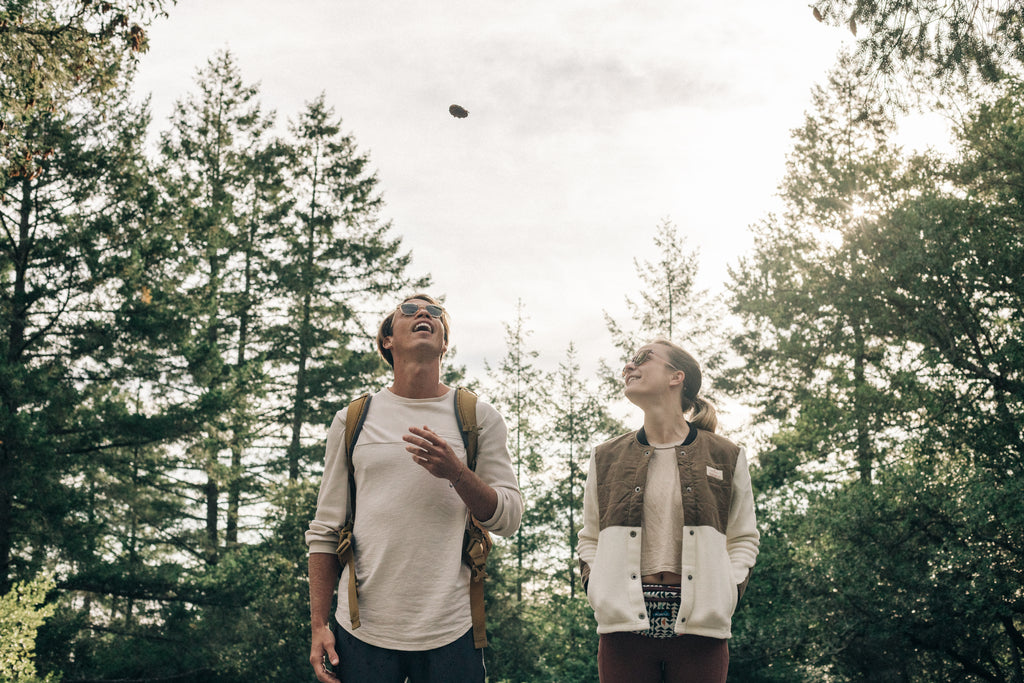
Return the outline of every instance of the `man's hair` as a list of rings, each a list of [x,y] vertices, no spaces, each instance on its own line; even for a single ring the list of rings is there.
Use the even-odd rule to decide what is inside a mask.
[[[377,349],[381,357],[393,368],[394,364],[392,352],[383,345],[384,338],[392,335],[395,316],[399,313],[397,305],[383,320],[379,327],[376,339]],[[421,300],[442,307],[441,322],[443,327],[445,347],[449,345],[449,316],[440,301],[429,295],[421,293],[417,293],[403,299],[400,303],[404,303],[415,300]]]

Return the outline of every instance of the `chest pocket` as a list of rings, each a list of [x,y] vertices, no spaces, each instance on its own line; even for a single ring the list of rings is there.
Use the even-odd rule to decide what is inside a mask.
[[[729,464],[704,460],[693,464],[683,481],[684,516],[688,525],[710,526],[725,534],[731,503],[733,473],[734,467]],[[685,509],[687,501],[691,503],[693,511]]]

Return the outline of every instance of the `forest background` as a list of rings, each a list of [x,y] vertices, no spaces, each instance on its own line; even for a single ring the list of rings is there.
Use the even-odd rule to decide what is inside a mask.
[[[640,340],[663,335],[690,347],[705,363],[715,399],[750,407],[752,424],[726,433],[751,445],[762,547],[755,575],[734,620],[731,681],[1024,681],[1024,599],[1022,595],[1024,415],[1024,225],[1024,18],[1016,2],[823,2],[807,10],[856,34],[856,49],[842,53],[793,134],[776,210],[751,227],[755,246],[732,267],[721,297],[699,289],[692,249],[671,219],[656,226],[654,261],[636,260],[638,290],[629,300],[629,319],[605,319],[616,357],[584,376],[572,341],[557,363],[532,348],[528,310],[509,311],[505,355],[478,378],[453,358],[446,379],[476,388],[503,412],[528,510],[520,533],[495,547],[488,586],[491,681],[595,681],[594,622],[573,570],[588,446],[626,427],[616,384],[617,367]],[[152,20],[174,6],[161,0],[51,2],[12,0],[0,12],[0,173],[0,364],[0,680],[310,681],[304,531],[314,505],[327,418],[353,396],[389,381],[370,341],[380,316],[399,296],[431,285],[383,213],[382,189],[366,154],[324,96],[310,98],[281,129],[228,50],[212,54],[161,130],[127,93]],[[893,140],[903,112],[940,106],[954,122],[952,152],[905,153]]]

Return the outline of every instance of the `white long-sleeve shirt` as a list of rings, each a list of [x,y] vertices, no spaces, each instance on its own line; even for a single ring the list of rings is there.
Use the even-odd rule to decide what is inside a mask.
[[[462,561],[462,539],[470,512],[448,480],[437,478],[413,461],[402,438],[411,426],[427,426],[446,440],[464,463],[466,456],[455,414],[453,390],[438,398],[408,400],[385,389],[374,395],[353,454],[357,501],[353,535],[361,627],[351,629],[347,596],[347,568],[341,572],[336,617],[340,625],[362,641],[389,649],[416,651],[438,648],[456,640],[470,630],[469,569]],[[480,430],[476,474],[497,492],[497,509],[490,520],[480,520],[485,528],[498,535],[511,536],[518,528],[524,507],[507,448],[507,427],[495,408],[478,399],[477,419]],[[328,434],[325,465],[315,516],[304,537],[311,553],[335,553],[339,530],[346,521],[349,508],[348,464],[345,455],[345,410],[336,415]]]

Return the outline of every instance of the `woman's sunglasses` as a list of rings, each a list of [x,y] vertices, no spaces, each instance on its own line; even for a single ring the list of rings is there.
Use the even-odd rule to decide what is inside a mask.
[[[669,367],[677,371],[680,370],[663,358],[653,353],[653,349],[642,349],[636,353],[632,359],[627,364],[631,364],[635,367],[638,367],[644,363],[652,357],[662,361]]]
[[[443,314],[443,309],[441,306],[430,304],[421,305],[413,302],[404,302],[398,307],[402,314],[406,316],[415,316],[421,308],[424,308],[431,317],[440,319]]]

